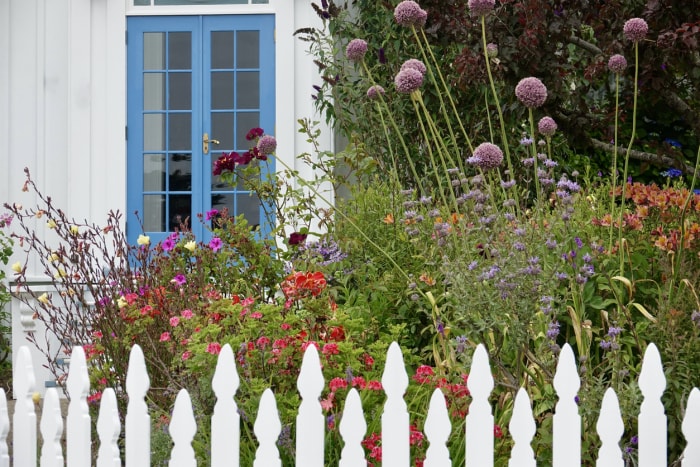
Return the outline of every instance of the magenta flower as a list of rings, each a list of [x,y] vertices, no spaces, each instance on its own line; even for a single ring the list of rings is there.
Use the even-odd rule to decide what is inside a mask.
[[[614,54],[616,55],[611,56],[608,62],[608,66],[609,70],[615,73],[620,74],[626,70],[627,66],[627,62],[624,56],[618,54]]]
[[[352,39],[348,44],[346,48],[346,57],[350,60],[356,62],[362,61],[367,51],[367,42],[361,39]]]
[[[190,319],[193,317],[193,313],[190,309],[186,309],[181,312],[181,316],[185,319]]]
[[[383,95],[385,94],[385,91],[383,87],[379,85],[373,85],[368,89],[366,94],[368,98],[374,100],[374,99],[378,99],[380,94]]]
[[[217,355],[220,353],[222,346],[218,342],[208,343],[206,350],[209,353],[213,355]]]
[[[406,0],[399,3],[394,10],[394,16],[396,21],[399,25],[408,27],[413,26],[423,27],[427,19],[427,12],[421,8],[416,2],[410,0]]]
[[[488,170],[496,168],[501,165],[503,158],[503,153],[499,147],[491,143],[486,142],[479,145],[473,152],[473,156],[467,159],[467,163],[478,166],[483,170]]]
[[[250,129],[245,138],[249,141],[253,140],[257,138],[258,138],[264,134],[264,130],[260,128],[257,127]]]
[[[178,274],[170,281],[179,286],[183,286],[187,281],[185,276],[182,274]]]
[[[547,89],[543,83],[538,79],[533,77],[529,77],[521,80],[515,88],[515,94],[519,101],[528,108],[533,108],[540,107],[546,101],[547,95]]]
[[[484,16],[489,13],[494,9],[495,5],[495,0],[468,0],[468,6],[470,13],[474,16]]]
[[[403,63],[400,70],[403,70],[407,68],[412,68],[418,71],[424,76],[427,70],[427,69],[424,63],[417,59],[412,58],[408,60]]]
[[[220,250],[222,248],[223,244],[222,240],[221,239],[217,237],[213,237],[210,241],[209,243],[209,247],[212,251],[216,252]]]
[[[308,234],[297,232],[293,232],[290,236],[288,240],[288,244],[291,245],[297,245],[302,244],[306,241],[307,235]]]
[[[623,32],[625,37],[629,40],[636,43],[644,40],[648,32],[648,26],[645,20],[638,18],[632,18],[625,23],[623,27]]]
[[[259,153],[265,156],[273,154],[275,152],[277,145],[276,139],[272,136],[268,135],[263,135],[259,140],[257,146]]]
[[[214,218],[219,214],[219,211],[215,209],[213,209],[206,212],[206,220],[209,221]]]
[[[419,89],[423,82],[424,75],[414,68],[407,68],[400,71],[396,76],[394,81],[396,87],[399,92],[409,94]]]
[[[549,137],[553,136],[557,129],[557,125],[555,121],[551,117],[545,116],[538,122],[538,129],[541,134],[545,136]]]
[[[169,341],[171,336],[169,332],[163,332],[160,337],[160,341],[163,342]]]
[[[162,243],[162,247],[163,251],[169,252],[175,248],[175,244],[174,240],[170,237],[167,237]]]

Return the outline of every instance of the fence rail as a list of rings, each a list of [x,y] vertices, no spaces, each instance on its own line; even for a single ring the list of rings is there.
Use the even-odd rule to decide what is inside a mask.
[[[91,465],[91,423],[87,401],[89,382],[85,355],[81,346],[73,349],[67,384],[70,401],[66,423],[66,457],[64,461],[61,439],[64,430],[57,389],[51,387],[46,393],[40,428],[44,440],[39,458],[37,451],[36,415],[32,398],[35,387],[34,374],[29,349],[21,347],[15,365],[14,391],[17,399],[13,416],[13,465],[20,467],[36,465],[38,459],[41,467],[87,467]],[[662,467],[667,465],[667,420],[661,400],[665,387],[665,379],[658,350],[652,343],[645,353],[639,384],[643,397],[638,420],[638,466],[643,467]],[[211,419],[211,467],[239,467],[240,421],[234,396],[238,388],[239,379],[232,350],[227,344],[220,353],[212,384],[217,400]],[[384,466],[408,467],[410,463],[409,417],[403,396],[409,383],[400,347],[394,342],[388,351],[382,382],[387,397],[382,418],[382,457]],[[554,381],[558,401],[553,419],[553,467],[569,467],[581,464],[581,421],[575,400],[580,384],[572,349],[566,344],[561,352]],[[296,465],[306,467],[324,466],[324,437],[325,421],[319,399],[325,385],[318,353],[314,346],[309,346],[305,353],[297,386],[302,399],[296,422],[304,431],[296,439]],[[493,413],[488,399],[494,385],[486,350],[481,345],[476,348],[467,385],[472,397],[466,421],[466,466],[490,467],[494,465]],[[150,467],[150,419],[145,401],[149,380],[142,350],[135,345],[131,352],[125,390],[129,397],[125,425],[125,462],[128,467]],[[601,441],[597,463],[599,467],[625,466],[620,441],[624,428],[615,391],[608,389],[603,398],[596,429]],[[277,446],[281,425],[273,392],[268,388],[262,396],[253,430],[259,442],[253,467],[271,467],[282,466]],[[177,396],[169,429],[174,444],[169,467],[195,467],[196,463],[192,442],[197,429],[189,394],[183,388]],[[358,393],[353,387],[348,393],[339,429],[344,442],[339,467],[366,466],[365,452],[361,444],[367,427]],[[453,465],[446,445],[452,429],[441,389],[432,393],[424,429],[429,444],[424,465],[430,467]],[[521,388],[516,397],[509,430],[514,442],[508,466],[536,466],[536,460],[531,445],[536,429],[528,393]],[[115,467],[123,465],[118,444],[121,428],[114,389],[103,391],[97,422],[99,444],[96,467]],[[687,441],[681,466],[700,467],[700,390],[696,387],[690,392],[681,431]],[[0,467],[10,467],[7,440],[10,423],[4,391],[0,388]]]

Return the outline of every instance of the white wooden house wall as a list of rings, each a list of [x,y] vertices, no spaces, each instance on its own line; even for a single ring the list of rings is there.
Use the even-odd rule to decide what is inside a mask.
[[[0,0],[0,203],[17,202],[29,207],[35,199],[21,191],[24,178],[23,168],[28,167],[41,190],[72,217],[98,222],[105,220],[108,210],[126,210],[126,49],[125,40],[126,18],[130,15],[227,14],[266,13],[276,14],[276,122],[275,135],[278,141],[277,157],[294,167],[296,155],[311,149],[304,136],[297,132],[297,118],[314,117],[312,85],[321,83],[305,44],[292,36],[299,27],[317,26],[320,21],[310,6],[311,0],[271,0],[265,5],[222,5],[210,6],[132,7],[132,0]],[[25,333],[36,325],[29,310],[14,299],[11,304],[13,320],[13,348],[25,344]],[[47,287],[38,262],[29,262],[27,277],[34,281],[37,292]],[[42,392],[49,375],[36,373],[38,385]],[[325,131],[322,143],[331,150],[332,140],[330,131]],[[310,176],[306,167],[298,166],[302,175]],[[10,281],[13,274],[8,265],[6,273]],[[38,232],[42,231],[43,221],[37,221]],[[42,362],[37,353],[33,361]]]

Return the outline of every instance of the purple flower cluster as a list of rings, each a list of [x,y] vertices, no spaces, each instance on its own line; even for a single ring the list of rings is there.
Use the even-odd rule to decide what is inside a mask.
[[[486,51],[489,58],[496,58],[498,55],[499,50],[497,44],[493,43],[488,43],[486,47]]]
[[[277,143],[275,137],[268,135],[264,135],[259,139],[257,144],[257,148],[260,154],[267,156],[272,154],[276,151]]]
[[[418,90],[423,83],[424,75],[417,70],[409,67],[402,70],[395,76],[394,82],[398,92],[408,94]]]
[[[474,149],[473,156],[467,159],[467,163],[475,165],[483,170],[488,170],[496,168],[500,166],[503,160],[503,152],[499,147],[491,143],[486,142],[481,144],[476,148]]]
[[[427,19],[427,12],[420,7],[416,2],[410,0],[406,0],[399,3],[394,10],[394,16],[396,21],[399,25],[408,27],[413,26],[423,27]]]
[[[346,48],[346,57],[350,60],[356,62],[360,62],[363,60],[368,48],[367,42],[361,39],[352,39],[348,44]]]
[[[624,56],[618,54],[614,54],[616,55],[611,56],[608,62],[608,69],[614,73],[621,74],[626,70],[627,66],[627,62]]]
[[[537,78],[533,77],[529,77],[521,80],[515,88],[515,94],[519,101],[528,108],[534,108],[542,106],[547,98],[547,89],[543,83]]]
[[[468,6],[470,13],[474,16],[484,16],[494,10],[495,4],[495,0],[468,0]]]
[[[553,136],[557,129],[557,125],[555,121],[551,117],[545,116],[538,122],[538,131],[543,135],[547,137]]]
[[[378,99],[380,96],[385,94],[385,91],[383,87],[379,85],[373,85],[368,89],[366,94],[368,98],[374,100],[374,99]]]
[[[424,63],[417,59],[413,58],[404,62],[399,70],[403,70],[407,68],[412,68],[418,71],[424,76],[427,70],[427,69]]]
[[[644,19],[638,18],[632,18],[625,23],[623,27],[623,32],[625,37],[629,40],[636,43],[644,40],[648,32],[648,25]]]

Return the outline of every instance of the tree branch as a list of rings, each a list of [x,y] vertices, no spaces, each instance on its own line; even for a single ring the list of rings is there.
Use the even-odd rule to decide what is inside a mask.
[[[700,134],[700,115],[694,110],[679,96],[673,91],[669,89],[662,89],[660,92],[669,106],[680,114],[688,125],[690,125],[696,134]]]
[[[572,35],[568,38],[568,42],[579,47],[594,55],[599,55],[603,53],[603,51],[595,45],[580,38]]]
[[[630,150],[629,156],[634,159],[649,162],[667,167],[672,167],[677,168],[688,174],[694,174],[694,167],[678,159],[663,155],[634,150]],[[608,152],[614,152],[614,145],[592,138],[590,140],[593,147],[604,150]],[[623,156],[627,153],[627,149],[621,146],[618,146],[618,153]]]

